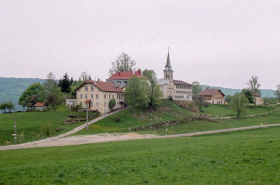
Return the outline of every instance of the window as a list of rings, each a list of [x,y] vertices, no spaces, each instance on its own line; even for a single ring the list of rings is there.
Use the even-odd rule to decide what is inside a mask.
[[[121,81],[117,81],[117,84],[121,84]]]
[[[82,100],[83,97],[81,93],[80,97]]]
[[[93,99],[93,94],[91,94],[91,99]]]
[[[85,87],[85,91],[88,91],[88,86],[86,85]]]
[[[94,87],[95,86],[91,85],[91,91],[94,91]]]
[[[89,98],[88,97],[86,93],[85,95],[85,99]]]
[[[96,103],[96,107],[98,107],[99,103],[97,101]]]
[[[106,102],[104,102],[104,107],[106,107]]]
[[[109,101],[110,99],[110,94],[109,96]]]
[[[106,99],[106,93],[104,96],[104,99]]]
[[[93,102],[91,102],[90,105],[90,107],[93,107]]]
[[[98,94],[96,94],[96,99],[98,99]]]

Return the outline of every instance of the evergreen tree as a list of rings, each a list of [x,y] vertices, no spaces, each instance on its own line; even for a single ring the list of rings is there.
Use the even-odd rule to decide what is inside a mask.
[[[64,92],[65,94],[70,92],[71,89],[70,88],[71,84],[70,83],[69,76],[68,78],[67,72],[63,77],[61,81],[61,92]]]

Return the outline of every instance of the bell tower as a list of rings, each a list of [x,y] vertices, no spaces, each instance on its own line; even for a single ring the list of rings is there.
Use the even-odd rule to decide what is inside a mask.
[[[174,70],[173,72],[170,61],[169,53],[169,49],[168,47],[168,52],[167,61],[165,66],[165,70],[163,70],[164,74],[164,79],[167,80],[173,80],[173,74]]]

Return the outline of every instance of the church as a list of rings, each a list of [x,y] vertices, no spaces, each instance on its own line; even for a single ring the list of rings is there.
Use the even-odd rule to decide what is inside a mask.
[[[192,85],[184,81],[180,80],[175,80],[173,79],[173,75],[174,71],[172,70],[169,53],[169,49],[168,51],[167,59],[166,63],[165,68],[163,71],[164,76],[163,78],[158,80],[158,84],[159,84],[163,93],[163,98],[166,98],[171,97],[175,100],[187,100],[191,101],[192,99]]]

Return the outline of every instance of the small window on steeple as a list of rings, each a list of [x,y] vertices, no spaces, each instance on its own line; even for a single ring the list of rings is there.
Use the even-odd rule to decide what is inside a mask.
[[[166,78],[169,78],[168,74],[167,76],[166,74]]]

